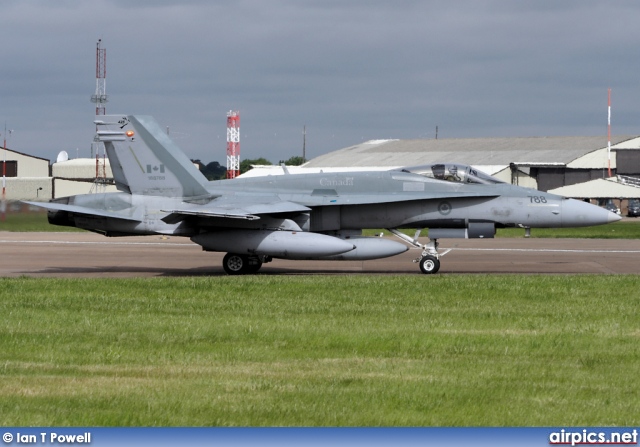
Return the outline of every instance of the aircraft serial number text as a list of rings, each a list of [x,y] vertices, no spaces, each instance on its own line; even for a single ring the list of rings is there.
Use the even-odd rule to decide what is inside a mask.
[[[530,203],[547,203],[547,201],[546,197],[542,196],[528,196],[530,199]]]

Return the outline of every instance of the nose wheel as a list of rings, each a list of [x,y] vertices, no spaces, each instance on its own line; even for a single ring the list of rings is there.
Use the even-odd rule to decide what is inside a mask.
[[[395,229],[388,229],[390,232],[414,247],[422,249],[421,255],[412,262],[418,263],[421,271],[425,274],[434,274],[438,272],[440,267],[440,258],[449,252],[451,249],[446,250],[445,252],[441,254],[437,252],[438,244],[437,239],[430,239],[427,244],[421,244],[418,240],[421,230],[417,230],[413,239],[405,234]]]
[[[439,259],[432,255],[422,256],[418,262],[421,270],[424,274],[433,274],[437,273],[440,267],[440,263]]]

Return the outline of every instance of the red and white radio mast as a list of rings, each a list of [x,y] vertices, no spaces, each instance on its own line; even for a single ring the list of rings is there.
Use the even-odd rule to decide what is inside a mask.
[[[240,116],[238,111],[229,111],[227,114],[227,170],[226,175],[227,179],[236,178],[240,172]]]

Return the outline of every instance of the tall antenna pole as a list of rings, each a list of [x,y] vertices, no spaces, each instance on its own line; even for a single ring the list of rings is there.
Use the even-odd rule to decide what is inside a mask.
[[[2,180],[2,194],[0,206],[1,210],[1,220],[5,222],[6,202],[6,161],[7,145],[7,141],[6,137],[7,133],[6,122],[5,122],[3,138],[4,138],[3,143],[3,157]],[[14,130],[8,130],[10,135]]]
[[[2,179],[2,195],[1,202],[2,200],[1,207],[1,220],[5,222],[6,200],[6,150],[7,152],[6,143],[6,123],[5,121],[4,135],[3,152],[4,156],[3,160]]]
[[[229,111],[227,114],[227,171],[226,176],[228,180],[236,177],[240,174],[240,117],[238,111]]]
[[[608,147],[607,153],[608,157],[608,177],[612,177],[611,166],[611,88],[609,88],[608,91]]]
[[[96,89],[94,95],[91,96],[91,102],[96,103],[96,116],[106,114],[105,106],[108,101],[108,96],[106,93],[106,49],[101,48],[101,39],[98,39],[96,49]],[[104,148],[103,151],[103,157],[102,164],[100,163],[99,150],[101,146],[104,147],[101,143],[96,142],[94,143],[96,158],[96,183],[100,182],[100,178],[103,182],[106,178],[106,158]]]
[[[106,115],[105,105],[108,101],[108,96],[106,93],[106,49],[101,48],[101,39],[99,39],[97,43],[96,56],[96,88],[95,93],[91,98],[91,102],[96,103],[96,115]]]
[[[306,161],[306,125],[304,125],[303,128],[303,148],[302,155],[303,163],[307,162]]]

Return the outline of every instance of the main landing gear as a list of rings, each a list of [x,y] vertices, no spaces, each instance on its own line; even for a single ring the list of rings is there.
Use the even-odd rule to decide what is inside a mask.
[[[245,255],[232,253],[227,253],[223,259],[223,268],[227,274],[232,275],[252,274],[257,272],[261,267],[263,263],[263,260],[256,256]]]
[[[440,267],[440,258],[452,250],[450,248],[443,253],[441,255],[437,250],[439,244],[436,239],[430,239],[427,244],[422,244],[418,242],[421,230],[417,230],[413,239],[405,234],[395,229],[386,229],[390,232],[411,245],[412,245],[423,250],[420,256],[413,261],[414,263],[418,263],[421,271],[425,274],[434,274],[438,272]]]

